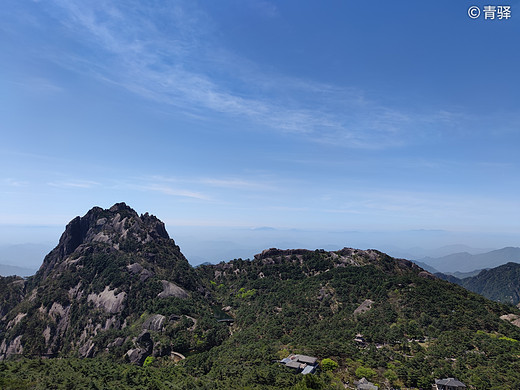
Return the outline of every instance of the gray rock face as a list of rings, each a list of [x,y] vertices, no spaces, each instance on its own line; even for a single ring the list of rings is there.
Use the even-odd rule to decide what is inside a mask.
[[[132,264],[127,266],[127,268],[131,273],[136,274],[140,274],[143,270],[144,268],[138,263],[134,263]]]
[[[140,275],[140,281],[142,282],[146,280],[155,275],[154,272],[151,271],[143,267],[138,263],[134,263],[132,264],[127,266],[127,268],[131,273]]]
[[[98,294],[89,294],[87,300],[87,301],[92,302],[98,307],[102,308],[109,313],[116,313],[120,312],[124,308],[123,303],[126,296],[126,292],[121,292],[116,295],[114,290],[110,290],[108,285],[103,289],[105,290]]]
[[[85,358],[91,358],[94,356],[95,350],[95,344],[91,341],[93,340],[90,340],[82,346],[79,350],[80,357]]]
[[[142,269],[144,270],[140,273],[140,281],[143,282],[152,277],[155,276],[155,273],[149,270],[145,269]]]
[[[162,331],[166,317],[162,315],[158,314],[155,314],[150,317],[145,321],[143,325],[143,329],[147,330],[156,331]]]
[[[107,345],[107,348],[119,347],[123,345],[126,340],[122,337],[118,337],[112,342]]]
[[[500,318],[503,320],[507,321],[514,325],[518,327],[520,327],[520,316],[515,314],[505,314],[507,315],[502,315]]]
[[[131,363],[134,364],[142,366],[147,356],[149,356],[146,349],[141,348],[137,348],[135,349],[131,349],[127,351],[126,355]]]
[[[159,357],[166,356],[170,356],[172,352],[171,345],[164,345],[159,342],[154,343],[149,332],[145,330],[134,341],[137,348],[134,348],[127,351],[126,355],[131,363],[138,365],[142,365],[148,356]],[[155,315],[150,317],[148,322],[153,324],[154,320],[158,320],[162,323],[166,318],[161,315]]]
[[[375,302],[369,299],[366,299],[365,301],[358,306],[359,307],[355,309],[354,314],[355,315],[364,313],[370,310],[372,305]]]
[[[17,337],[10,343],[7,343],[5,339],[1,341],[3,342],[0,346],[0,359],[1,361],[4,357],[8,357],[12,355],[21,355],[23,352],[23,346],[21,343],[22,336],[21,335]]]
[[[185,290],[173,283],[165,280],[160,280],[163,285],[163,291],[157,295],[160,298],[164,298],[172,296],[179,298],[188,298],[188,294]]]
[[[143,349],[150,355],[153,349],[153,341],[151,337],[151,334],[147,331],[143,331],[136,340],[136,344]]]
[[[259,254],[254,255],[255,260],[259,260],[270,259],[278,257],[283,256],[289,257],[293,255],[299,256],[313,252],[306,249],[294,249],[284,250],[275,248],[271,248],[263,251]]]

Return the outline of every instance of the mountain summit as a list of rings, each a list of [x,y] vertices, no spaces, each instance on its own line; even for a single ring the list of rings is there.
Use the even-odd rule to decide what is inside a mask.
[[[167,233],[163,222],[148,213],[140,215],[124,203],[118,203],[108,209],[94,207],[83,216],[74,218],[66,227],[57,245],[45,258],[41,267],[33,278],[15,280],[7,286],[18,299],[20,309],[11,311],[1,325],[5,334],[0,347],[0,356],[18,355],[55,356],[66,351],[74,351],[81,357],[92,356],[108,346],[99,344],[99,333],[110,330],[121,336],[113,347],[121,347],[125,340],[129,358],[140,360],[153,352],[153,343],[147,343],[147,348],[143,350],[141,344],[129,336],[125,328],[140,318],[155,298],[158,304],[170,303],[173,309],[179,302],[199,297],[204,291],[194,271],[173,240]],[[161,317],[154,322],[158,331],[168,326],[168,322]],[[17,304],[12,298],[1,311],[6,312]]]
[[[77,217],[67,224],[65,231],[62,235],[57,246],[45,258],[43,264],[38,272],[39,277],[46,278],[55,268],[60,266],[70,258],[88,252],[96,244],[105,244],[105,250],[112,250],[126,252],[132,251],[136,245],[141,244],[167,242],[170,238],[163,223],[154,216],[147,213],[140,216],[131,208],[124,203],[118,203],[106,210],[95,206],[82,217]]]

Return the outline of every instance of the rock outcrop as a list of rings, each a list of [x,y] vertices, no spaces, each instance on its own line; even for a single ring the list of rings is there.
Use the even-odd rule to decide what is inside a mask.
[[[0,278],[0,287],[10,295],[1,298],[0,317],[0,359],[15,355],[40,356],[55,356],[65,350],[83,357],[92,357],[103,351],[120,351],[121,355],[126,354],[131,361],[140,363],[154,351],[154,338],[168,326],[173,326],[162,313],[147,317],[148,304],[155,299],[186,299],[195,292],[203,290],[194,271],[167,232],[163,222],[148,213],[140,215],[124,203],[118,203],[108,209],[94,207],[83,216],[74,218],[66,227],[57,245],[45,258],[38,272],[26,280],[19,278]],[[130,338],[124,337],[124,330],[143,316],[147,318],[143,325],[131,329],[144,329],[144,333]],[[172,352],[170,346],[165,344],[155,347],[155,354]],[[108,338],[97,336],[109,330],[113,330]],[[24,312],[15,310],[21,302]]]

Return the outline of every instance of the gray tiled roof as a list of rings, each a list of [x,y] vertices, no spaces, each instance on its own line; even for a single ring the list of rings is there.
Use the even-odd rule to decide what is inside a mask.
[[[435,380],[435,383],[440,385],[456,387],[466,387],[465,384],[459,381],[454,378],[447,378],[445,379]]]
[[[316,363],[317,359],[316,357],[313,357],[305,355],[295,355],[293,359],[303,363],[314,365]]]
[[[296,369],[300,368],[301,363],[300,363],[296,361],[291,361],[284,364],[288,367],[293,368],[298,368]]]
[[[308,365],[303,369],[302,374],[306,375],[305,374],[313,373],[315,371],[316,367],[317,366]]]

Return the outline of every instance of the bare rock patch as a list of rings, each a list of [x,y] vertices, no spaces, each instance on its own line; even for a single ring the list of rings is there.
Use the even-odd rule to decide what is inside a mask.
[[[87,302],[93,302],[95,306],[102,308],[106,311],[110,313],[115,313],[120,312],[123,308],[123,302],[126,297],[126,292],[121,292],[116,295],[114,290],[110,290],[107,285],[102,293],[96,294],[89,294],[87,298]]]
[[[372,305],[375,302],[369,299],[366,299],[364,302],[355,309],[354,314],[355,315],[364,313],[370,310]]]
[[[188,294],[185,290],[173,283],[165,280],[161,280],[161,282],[163,286],[163,291],[157,295],[160,298],[164,298],[172,296],[183,299],[188,298]]]

